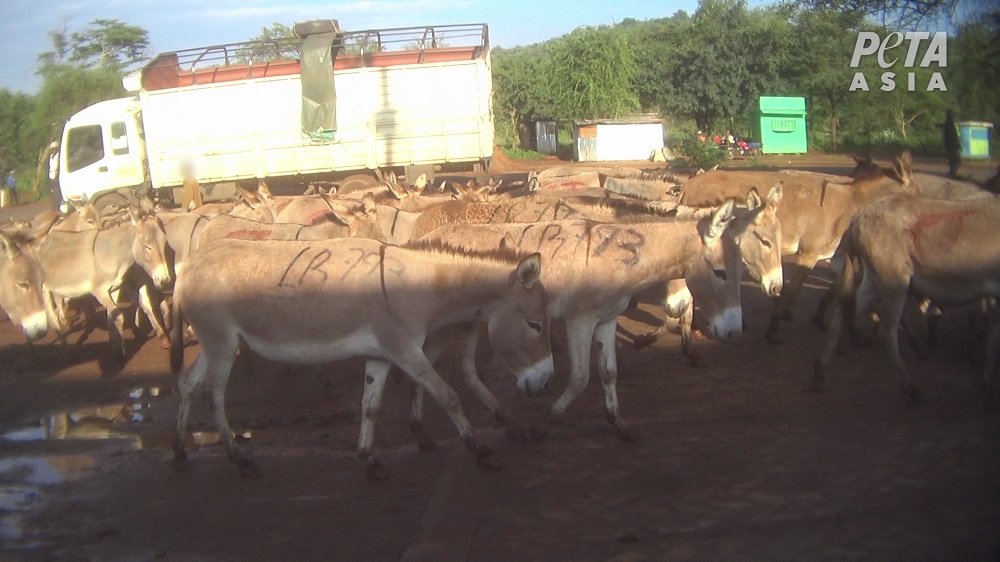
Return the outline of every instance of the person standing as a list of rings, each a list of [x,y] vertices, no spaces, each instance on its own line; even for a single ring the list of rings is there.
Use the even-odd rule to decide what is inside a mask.
[[[13,169],[8,174],[6,178],[5,186],[10,192],[10,198],[13,205],[17,205],[17,200],[16,181]]]
[[[949,176],[957,179],[959,166],[961,165],[961,146],[957,126],[955,122],[953,110],[948,109],[946,113],[946,119],[943,128],[943,134],[944,148],[949,167]]]
[[[58,184],[59,170],[59,155],[60,157],[59,144],[57,141],[53,141],[49,146],[48,173],[48,181],[47,185],[49,198],[50,203],[54,211],[59,212],[62,200],[61,191]]]

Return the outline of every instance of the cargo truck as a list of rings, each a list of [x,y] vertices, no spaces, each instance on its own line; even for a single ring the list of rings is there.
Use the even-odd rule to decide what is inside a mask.
[[[121,206],[147,192],[167,201],[177,200],[187,174],[198,180],[208,200],[231,194],[234,182],[262,178],[295,184],[326,182],[344,189],[373,184],[386,168],[407,176],[445,170],[488,170],[494,143],[490,48],[487,24],[446,25],[344,32],[335,20],[315,20],[294,25],[296,37],[221,45],[163,53],[122,80],[131,97],[96,103],[72,116],[63,128],[59,183],[64,201],[74,204],[92,202],[98,207]]]

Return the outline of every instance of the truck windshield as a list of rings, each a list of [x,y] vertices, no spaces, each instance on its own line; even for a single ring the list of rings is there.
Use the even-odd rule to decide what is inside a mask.
[[[88,125],[70,129],[67,138],[67,172],[73,172],[95,163],[104,157],[104,151],[102,129],[101,125]]]

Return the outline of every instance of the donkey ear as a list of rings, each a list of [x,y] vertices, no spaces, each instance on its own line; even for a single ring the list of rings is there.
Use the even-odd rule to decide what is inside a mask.
[[[268,186],[263,178],[258,180],[257,194],[260,199],[264,200],[273,198]]]
[[[500,249],[507,250],[516,250],[516,243],[511,234],[508,231],[501,240],[499,246]]]
[[[518,264],[516,272],[518,281],[527,289],[531,289],[540,276],[541,264],[541,255],[536,252],[525,258]]]
[[[707,228],[702,237],[706,245],[716,242],[722,235],[733,216],[733,212],[735,204],[735,200],[729,200],[715,211],[713,213]]]
[[[894,159],[894,170],[899,177],[903,184],[909,184],[912,180],[912,156],[909,150],[907,149]]]
[[[22,254],[19,248],[6,234],[0,233],[0,251],[3,251],[8,260],[13,260]]]
[[[139,225],[142,221],[144,214],[141,209],[135,206],[130,204],[128,208],[128,212],[131,219],[132,225]]]
[[[93,226],[99,230],[104,226],[99,212],[92,203],[85,203],[79,210],[81,220]]]
[[[413,188],[420,194],[425,188],[428,182],[426,173],[421,173],[416,179],[413,184]]]
[[[783,182],[779,181],[776,185],[772,187],[768,194],[766,202],[769,208],[776,209],[780,204],[783,197]]]
[[[155,207],[153,201],[149,197],[144,195],[138,199],[138,208],[141,213],[146,214],[151,214],[155,212]]]
[[[761,206],[763,202],[759,193],[756,188],[757,187],[752,187],[750,191],[747,196],[746,205],[747,209],[752,210],[756,209]]]
[[[376,212],[376,204],[374,196],[371,192],[366,192],[362,199],[363,212],[367,215],[371,214]]]
[[[399,190],[396,188],[401,187],[392,182],[387,180],[384,182],[386,187],[394,199],[401,200],[407,196],[406,190]]]

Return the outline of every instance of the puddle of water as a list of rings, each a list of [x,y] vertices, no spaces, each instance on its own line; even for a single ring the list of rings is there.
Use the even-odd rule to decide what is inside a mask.
[[[136,388],[129,391],[126,400],[117,404],[97,406],[62,412],[41,419],[38,425],[14,430],[0,436],[0,441],[25,442],[53,439],[108,439],[117,438],[136,439],[126,431],[119,431],[129,423],[143,422],[146,418],[148,410],[152,403],[161,399],[165,394],[157,387],[150,388]]]
[[[21,457],[6,459],[0,459],[0,476],[5,480],[16,479],[21,482],[37,485],[51,485],[61,483],[85,470],[92,469],[95,465],[95,458],[84,455],[68,455],[66,456],[29,457]]]
[[[79,476],[84,471],[91,469],[95,466],[95,458],[83,455],[69,455],[45,457],[23,457],[0,460],[0,481],[12,483],[0,485],[0,540],[9,548],[29,548],[40,545],[37,541],[31,540],[26,531],[25,519],[37,508],[43,497],[42,487],[61,483]]]

